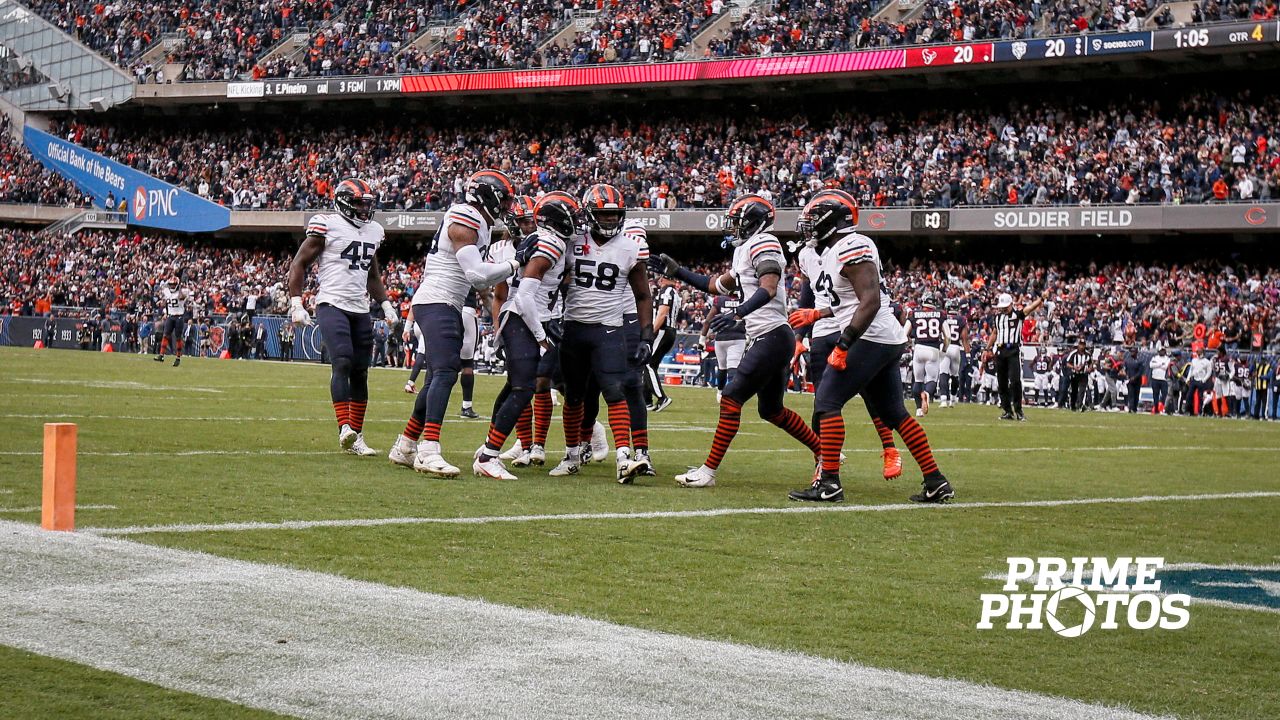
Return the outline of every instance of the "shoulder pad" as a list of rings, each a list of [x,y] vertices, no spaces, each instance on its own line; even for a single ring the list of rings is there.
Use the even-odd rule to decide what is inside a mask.
[[[760,255],[768,253],[775,253],[782,254],[783,250],[781,244],[776,237],[771,234],[765,233],[761,233],[752,237],[748,243],[749,255],[752,260],[756,260]]]
[[[306,232],[307,235],[314,235],[325,236],[328,231],[328,215],[319,214],[312,217],[308,222]]]
[[[469,205],[463,204],[455,204],[449,208],[445,215],[443,225],[447,227],[450,224],[456,223],[477,231],[478,233],[485,223],[479,211]]]
[[[837,242],[834,248],[841,265],[852,264],[873,260],[875,255],[873,244],[868,237],[853,232]]]

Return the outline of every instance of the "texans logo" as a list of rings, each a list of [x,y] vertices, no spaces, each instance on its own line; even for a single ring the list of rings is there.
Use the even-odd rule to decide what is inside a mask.
[[[938,54],[932,50],[926,49],[922,51],[922,56],[923,60],[926,65],[931,65],[936,58]]]

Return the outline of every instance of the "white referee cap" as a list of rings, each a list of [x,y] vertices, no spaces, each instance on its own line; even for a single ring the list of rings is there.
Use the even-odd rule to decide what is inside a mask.
[[[1001,293],[998,297],[996,307],[998,309],[1003,309],[1009,307],[1013,304],[1013,297],[1008,293]]]

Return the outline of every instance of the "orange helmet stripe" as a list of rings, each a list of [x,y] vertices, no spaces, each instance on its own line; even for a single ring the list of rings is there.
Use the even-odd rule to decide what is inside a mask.
[[[508,191],[513,195],[515,194],[515,189],[507,176],[503,173],[499,171],[490,169],[484,169],[473,174],[471,178],[488,177],[493,177],[501,180]]]

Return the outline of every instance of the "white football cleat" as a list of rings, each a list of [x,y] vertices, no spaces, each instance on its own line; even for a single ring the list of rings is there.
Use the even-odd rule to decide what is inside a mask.
[[[416,471],[441,478],[454,478],[460,474],[460,470],[446,461],[441,455],[439,443],[434,441],[419,443],[418,453],[415,458],[413,466]]]
[[[520,456],[523,450],[521,441],[517,438],[511,448],[499,455],[499,458],[505,461],[510,461],[514,460]]]
[[[925,411],[921,408],[917,408],[916,412],[915,413],[915,417],[920,418],[925,416]]]
[[[500,458],[494,457],[485,460],[483,453],[474,459],[472,468],[474,476],[503,480],[515,480],[519,478],[507,471]]]
[[[404,387],[404,392],[408,394],[416,394],[417,392],[414,381],[407,381]]]
[[[528,462],[534,465],[543,466],[546,461],[546,454],[545,449],[542,445],[534,444],[529,448]]]
[[[692,469],[685,473],[674,477],[678,484],[684,487],[694,488],[713,487],[716,485],[716,471],[703,465]]]
[[[549,392],[553,407],[562,405],[562,397],[560,393],[553,387]]]
[[[351,448],[346,450],[346,453],[364,457],[377,455],[379,452],[369,447],[366,443],[362,433],[357,433],[356,439],[352,444]]]
[[[344,451],[349,452],[352,448],[358,438],[359,434],[348,425],[344,424],[339,428],[339,440],[340,448]]]
[[[591,462],[603,462],[607,457],[609,446],[606,436],[606,430],[603,424],[598,421],[594,424],[590,441],[591,453]]]
[[[398,435],[396,440],[389,452],[388,457],[390,461],[394,464],[410,468],[414,468],[414,463],[417,452],[417,443],[402,435]]]
[[[616,466],[617,472],[617,481],[621,484],[631,484],[640,473],[648,467],[648,462],[643,460],[634,459],[631,454],[628,448],[620,448],[617,452]]]
[[[549,471],[549,475],[553,477],[564,477],[577,474],[580,469],[580,464],[576,458],[572,458],[566,455],[556,467]]]
[[[516,467],[527,467],[531,465],[531,454],[529,450],[522,450],[518,456],[511,460],[512,465]]]

